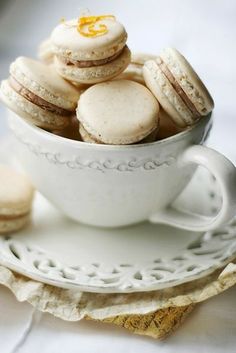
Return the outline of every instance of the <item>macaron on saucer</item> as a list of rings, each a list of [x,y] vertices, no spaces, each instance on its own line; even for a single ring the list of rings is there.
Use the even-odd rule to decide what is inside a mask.
[[[89,88],[82,94],[78,103],[77,113],[77,117],[80,123],[80,133],[82,138],[85,142],[89,142],[111,144],[130,144],[139,142],[156,130],[158,126],[158,121],[159,105],[156,99],[147,88],[140,84],[133,81],[125,80],[114,80],[112,81],[100,83]]]
[[[32,59],[24,57],[19,57],[10,65],[10,76],[8,80],[2,81],[0,91],[0,98],[9,108],[21,117],[29,121],[38,126],[48,130],[56,130],[63,129],[68,123],[70,118],[74,112],[80,95],[79,90],[59,76],[53,67]]]
[[[27,177],[12,170],[6,166],[0,165],[0,234],[9,233],[20,229],[27,224],[30,218],[30,213],[34,190],[30,182]]]
[[[128,65],[130,61],[130,51],[126,45],[127,34],[123,25],[116,21],[115,16],[89,16],[64,22],[58,25],[52,32],[51,39],[55,56],[55,65],[56,69],[61,76],[72,82],[91,84],[108,80],[120,74]]]
[[[186,59],[174,48],[165,48],[156,59],[145,62],[143,69],[144,77],[146,84],[158,100],[161,106],[178,126],[183,127],[190,126],[203,116],[205,116],[211,112],[214,106],[213,100],[204,84]]]

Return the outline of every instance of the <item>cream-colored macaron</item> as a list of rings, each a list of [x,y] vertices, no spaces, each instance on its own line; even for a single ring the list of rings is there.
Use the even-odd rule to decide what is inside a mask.
[[[128,65],[130,61],[130,51],[126,45],[127,35],[124,26],[120,23],[112,16],[96,16],[94,17],[88,17],[71,20],[60,24],[53,30],[51,37],[51,41],[53,45],[53,49],[55,56],[55,65],[56,69],[61,76],[72,82],[91,84],[108,80],[120,74]],[[82,25],[81,20],[88,21],[94,18],[94,22]]]
[[[6,166],[0,165],[0,234],[3,234],[19,230],[29,222],[31,209],[34,192],[34,190],[30,182],[27,177],[22,174],[18,173]]]
[[[84,128],[82,124],[79,124],[79,131],[81,140],[88,143],[100,144],[104,144],[104,143],[98,140],[88,133]],[[141,143],[150,143],[156,141],[158,138],[159,126],[154,130],[150,133],[150,134],[140,141],[138,142]]]
[[[158,139],[159,125],[161,124],[158,124],[157,128],[154,130],[147,136],[138,143],[149,143],[154,142]]]
[[[77,117],[81,125],[80,132],[83,139],[89,142],[94,142],[108,144],[132,144],[140,141],[150,134],[157,128],[158,124],[159,103],[148,89],[139,83],[127,80],[115,80],[98,84],[91,87],[82,94],[79,101],[77,111]]]
[[[80,129],[80,125],[78,119],[74,115],[70,120],[69,125],[68,125],[62,130],[58,130],[52,131],[53,134],[69,139],[79,141],[81,141]]]
[[[48,38],[46,39],[40,43],[38,50],[38,56],[41,61],[48,65],[53,63],[54,55],[52,48],[52,45],[51,40],[52,39]]]
[[[58,75],[54,68],[38,61],[25,57],[19,57],[10,65],[10,79],[2,81],[0,91],[0,98],[8,107],[21,117],[29,121],[38,126],[48,130],[56,130],[63,129],[69,122],[69,120],[75,111],[80,94],[79,90]]]
[[[148,60],[151,60],[156,58],[156,56],[151,54],[145,53],[131,53],[131,61],[127,68],[118,76],[114,79],[125,79],[134,81],[145,85],[145,81],[143,75],[143,67],[144,63]]]
[[[159,114],[159,129],[156,136],[156,140],[161,140],[175,135],[185,130],[182,128],[176,125],[166,112],[161,107]]]
[[[162,51],[160,55],[154,60],[150,60],[146,62],[143,68],[144,77],[146,84],[159,101],[161,106],[178,126],[183,127],[189,126],[193,124],[198,120],[212,111],[214,104],[212,97],[199,77],[186,59],[174,48],[167,48]]]

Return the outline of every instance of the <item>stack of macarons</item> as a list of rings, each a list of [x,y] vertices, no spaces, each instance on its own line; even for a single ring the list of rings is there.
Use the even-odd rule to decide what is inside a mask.
[[[32,59],[24,57],[18,57],[10,66],[10,77],[1,83],[0,97],[5,104],[13,111],[21,117],[40,127],[50,131],[57,130],[61,130],[67,127],[70,121],[70,117],[74,114],[80,94],[76,88],[58,75],[54,69],[47,65]]]
[[[126,44],[127,38],[127,34],[124,26],[115,19],[114,16],[99,16],[95,18],[91,16],[65,22],[62,23],[53,30],[51,37],[54,55],[54,62],[56,70],[61,76],[70,81],[79,84],[93,84],[111,79],[123,72],[130,62],[130,58],[131,54],[129,49]],[[104,29],[104,33],[100,33],[101,28]]]
[[[108,144],[129,144],[151,142],[173,135],[194,124],[202,117],[210,113],[214,106],[213,100],[206,88],[189,63],[176,49],[168,48],[162,51],[160,55],[132,54],[127,45],[127,33],[123,25],[112,15],[82,17],[68,21],[63,20],[52,32],[51,36],[39,46],[39,61],[24,57],[18,57],[10,67],[10,78],[1,82],[0,97],[5,104],[22,118],[44,129],[60,136],[89,143]]]

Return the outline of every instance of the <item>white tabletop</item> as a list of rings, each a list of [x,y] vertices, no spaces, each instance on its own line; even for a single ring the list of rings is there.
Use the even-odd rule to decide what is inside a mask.
[[[217,0],[200,1],[190,0],[173,1],[143,0],[130,0],[125,2],[117,0],[82,0],[52,1],[9,0],[0,3],[0,80],[8,75],[8,65],[18,55],[34,56],[38,42],[47,37],[53,27],[61,17],[69,18],[76,17],[80,9],[87,8],[98,14],[115,14],[125,25],[129,34],[129,44],[132,50],[156,53],[164,46],[174,46],[183,52],[200,74],[215,99],[216,105],[214,113],[214,128],[208,144],[217,149],[236,162],[235,132],[236,128],[235,104],[236,80],[235,60],[236,54],[235,38],[236,32],[236,2],[232,0],[223,1]],[[158,342],[151,339],[135,336],[122,329],[108,325],[90,322],[70,323],[36,312],[28,303],[18,303],[8,290],[0,286],[0,353],[27,353],[36,352],[53,353],[102,352],[106,351],[119,352],[168,352],[183,353],[191,351],[193,353],[201,351],[210,353],[225,352],[235,352],[236,340],[236,324],[235,287],[220,295],[198,306],[174,335],[164,342]],[[6,135],[7,129],[4,117],[4,108],[0,106],[0,136]]]

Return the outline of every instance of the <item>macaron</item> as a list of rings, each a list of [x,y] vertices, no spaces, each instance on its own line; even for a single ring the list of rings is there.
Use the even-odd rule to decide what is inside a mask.
[[[131,61],[127,68],[118,76],[114,79],[125,79],[135,81],[137,82],[145,85],[145,81],[143,75],[143,67],[144,63],[148,60],[155,59],[156,57],[157,56],[145,53],[131,53]]]
[[[175,135],[185,130],[182,128],[176,125],[173,121],[163,109],[161,107],[159,114],[159,129],[156,136],[156,140],[161,140]]]
[[[159,123],[157,127],[155,130],[154,130],[147,136],[138,143],[148,143],[155,142],[157,140],[159,129]]]
[[[52,48],[52,44],[50,38],[48,38],[46,39],[40,43],[38,50],[38,56],[40,60],[48,65],[53,63],[54,56]]]
[[[80,124],[79,127],[79,131],[81,140],[88,143],[103,144],[105,144],[104,143],[98,140],[88,133],[84,128],[82,124]],[[141,143],[150,143],[156,141],[158,138],[159,126],[154,130],[150,133],[150,134],[140,141],[138,142]]]
[[[80,94],[79,90],[58,75],[54,68],[38,61],[25,57],[18,57],[10,66],[10,76],[8,80],[2,81],[0,89],[0,98],[9,108],[21,117],[38,126],[48,130],[59,130],[67,126],[72,115],[74,114]]]
[[[58,25],[52,32],[51,39],[55,56],[54,62],[57,72],[66,79],[74,83],[79,83],[92,84],[108,80],[120,74],[128,65],[130,61],[130,51],[126,44],[127,38],[127,34],[123,25],[117,21],[114,16],[93,16],[89,17],[83,17],[65,22]]]
[[[77,113],[77,117],[80,123],[80,130],[81,136],[84,141],[98,143],[120,145],[137,143],[153,132],[158,126],[158,121],[159,105],[157,101],[150,91],[142,85],[133,81],[125,80],[114,80],[93,85],[82,94],[78,103]]]
[[[176,125],[182,127],[186,127],[192,125],[202,117],[210,113],[214,107],[214,103],[212,97],[203,83],[192,67],[182,54],[177,50],[173,48],[165,48],[156,59],[145,62],[143,69],[143,73],[146,84],[158,100],[163,109],[169,115]]]
[[[27,177],[22,174],[18,173],[6,166],[0,165],[0,234],[10,233],[18,230],[25,226],[29,222],[34,191],[33,187]]]
[[[80,131],[79,133],[80,126],[79,122],[76,117],[77,116],[73,116],[70,120],[70,122],[68,126],[67,126],[62,130],[58,130],[52,131],[53,134],[69,139],[79,141],[81,141]]]
[[[79,132],[81,139],[83,142],[92,143],[96,144],[96,143],[100,144],[104,144],[104,143],[97,139],[85,130],[85,129],[81,123],[79,125]]]

